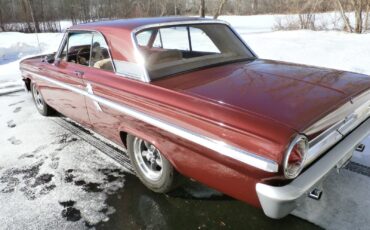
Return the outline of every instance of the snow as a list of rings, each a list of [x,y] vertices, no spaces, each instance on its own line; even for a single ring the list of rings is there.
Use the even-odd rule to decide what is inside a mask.
[[[227,22],[231,24],[235,30],[239,33],[254,33],[271,32],[273,29],[275,22],[275,18],[279,16],[277,15],[256,15],[252,16],[220,16],[219,19]]]
[[[86,226],[109,220],[109,215],[115,211],[113,207],[107,206],[106,201],[108,195],[114,193],[124,185],[124,177],[125,169],[93,147],[87,144],[78,136],[72,134],[53,121],[53,118],[46,118],[41,116],[36,112],[29,94],[22,92],[0,97],[1,112],[0,117],[0,128],[5,131],[0,132],[1,157],[0,166],[0,200],[1,206],[0,219],[1,229],[85,229]]]
[[[45,54],[55,52],[58,48],[60,42],[62,38],[63,34],[59,33],[44,33],[36,35],[37,34],[27,34],[15,32],[2,32],[0,35],[0,94],[7,91],[3,89],[9,85],[9,82],[14,85],[22,85],[19,68],[19,62],[25,58],[41,54]],[[40,47],[39,49],[38,42],[38,38],[40,43]]]
[[[303,31],[283,31],[259,34],[242,34],[242,37],[257,54],[261,58],[285,61],[324,67],[360,73],[370,75],[370,67],[369,63],[370,57],[370,34],[350,34],[341,32],[329,31]]]

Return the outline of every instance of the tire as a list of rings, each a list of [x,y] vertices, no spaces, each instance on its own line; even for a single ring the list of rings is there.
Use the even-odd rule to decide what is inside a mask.
[[[127,135],[127,151],[129,155],[132,165],[138,177],[145,186],[151,190],[157,193],[166,193],[172,191],[180,185],[180,176],[170,163],[159,151],[155,146],[150,143],[139,138],[131,135]]]
[[[54,114],[54,110],[49,106],[47,105],[37,87],[35,83],[31,83],[31,91],[34,103],[35,103],[36,108],[41,115],[46,116],[50,116]]]

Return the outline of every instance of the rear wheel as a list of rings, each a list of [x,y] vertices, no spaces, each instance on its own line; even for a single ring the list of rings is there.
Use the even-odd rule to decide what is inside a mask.
[[[31,90],[33,99],[36,107],[40,114],[44,116],[49,116],[53,114],[53,109],[45,103],[45,102],[41,94],[36,85],[37,84],[31,83]]]
[[[179,184],[180,176],[169,162],[154,145],[144,140],[134,136],[128,134],[127,139],[127,150],[130,157],[131,162],[134,168],[137,175],[144,185],[150,189],[155,192],[161,193],[165,193],[170,191],[176,188]]]

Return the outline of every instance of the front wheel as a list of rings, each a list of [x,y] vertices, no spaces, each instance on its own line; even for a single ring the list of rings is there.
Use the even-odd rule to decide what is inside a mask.
[[[127,150],[133,167],[137,175],[144,185],[151,190],[158,193],[165,193],[170,191],[176,188],[179,184],[180,176],[169,162],[154,145],[144,140],[134,136],[128,134],[127,139]]]
[[[53,114],[53,109],[45,103],[45,102],[40,92],[35,83],[31,83],[31,90],[33,99],[36,107],[39,113],[44,116],[49,116]]]

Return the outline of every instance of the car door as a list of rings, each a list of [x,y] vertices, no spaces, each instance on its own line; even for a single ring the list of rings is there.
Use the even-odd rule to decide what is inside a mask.
[[[62,84],[57,86],[50,90],[46,90],[46,97],[53,98],[52,104],[59,112],[81,124],[89,126],[90,122],[87,112],[85,97],[81,92],[86,91],[86,84],[84,83],[83,76],[86,70],[88,72],[90,56],[92,36],[91,32],[69,32],[66,36],[57,55],[56,62],[47,69],[48,70],[45,74]]]
[[[114,80],[119,77],[115,74],[114,67],[107,42],[102,34],[98,32],[93,32],[91,56],[89,69],[84,73],[83,78],[87,86],[87,91],[89,94],[108,99],[114,99],[112,86],[119,83]],[[86,104],[91,124],[93,130],[109,139],[113,141],[118,142],[116,130],[121,121],[117,112],[105,106],[100,104],[89,97],[86,97]]]

